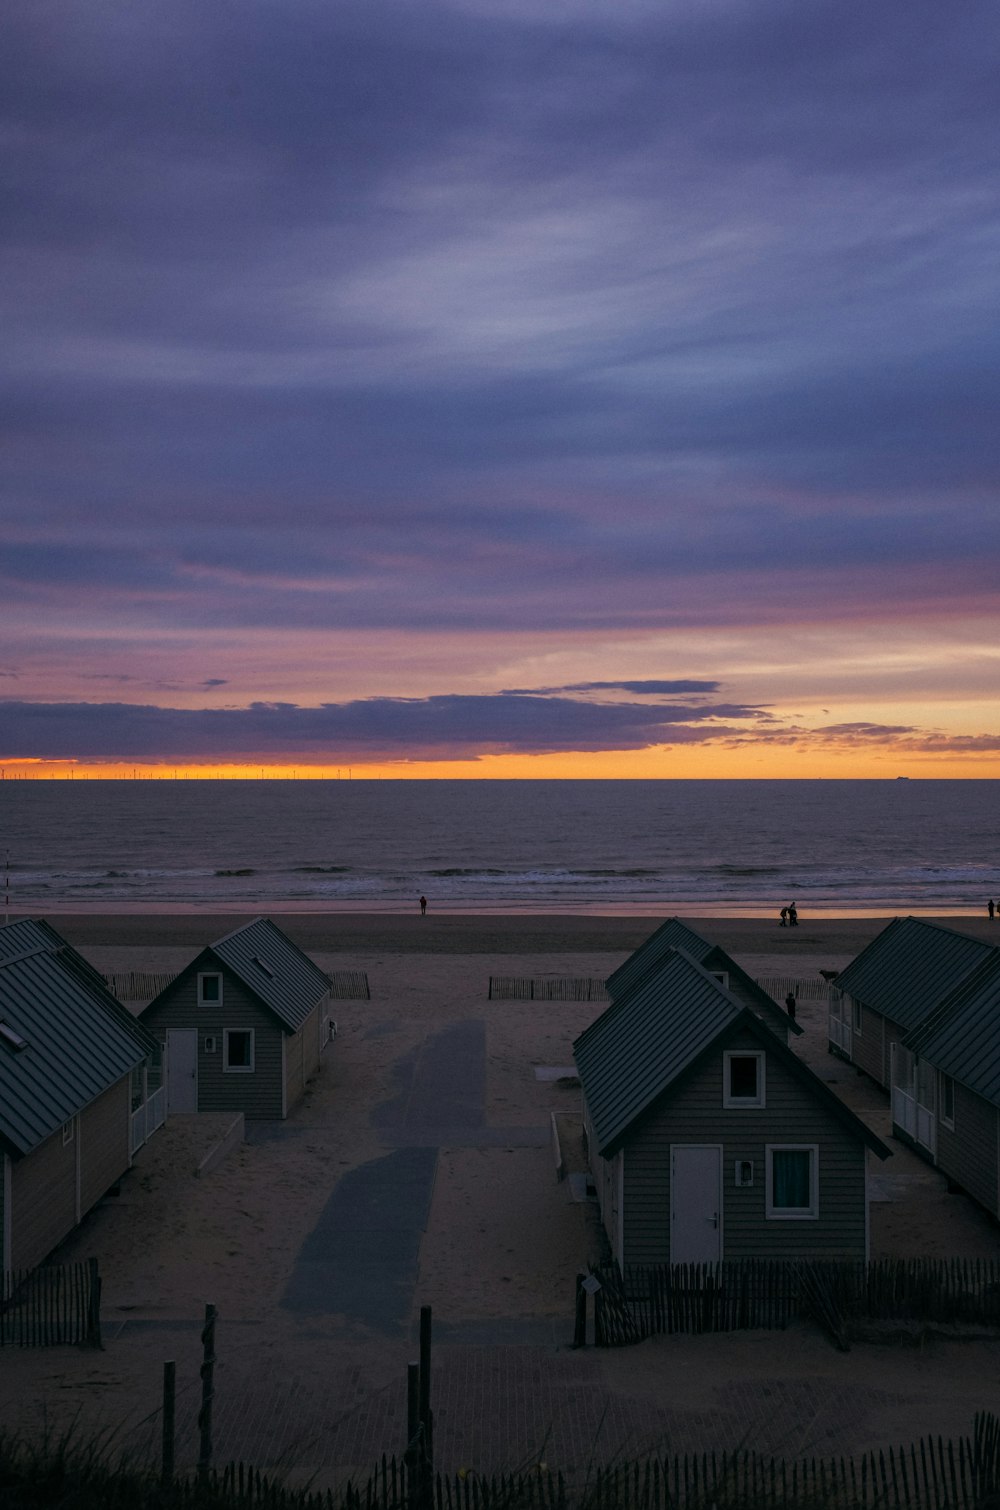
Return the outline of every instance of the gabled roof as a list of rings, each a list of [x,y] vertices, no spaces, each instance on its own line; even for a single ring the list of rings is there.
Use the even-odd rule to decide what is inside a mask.
[[[1000,949],[993,948],[965,980],[943,1000],[924,1022],[905,1039],[905,1046],[937,1068],[986,1100],[1000,1107]]]
[[[746,996],[754,1007],[775,1020],[786,1019],[786,1014],[770,995],[719,946],[709,942],[677,918],[665,920],[654,932],[605,982],[609,995],[613,1001],[627,994],[652,972],[671,951],[681,949],[709,971],[726,971],[731,985],[738,984],[741,994]],[[800,1025],[788,1018],[783,1023],[783,1029],[798,1035],[803,1031]]]
[[[270,919],[260,918],[244,925],[210,945],[181,973],[180,979],[195,971],[221,967],[229,971],[273,1013],[288,1033],[297,1031],[317,1004],[330,990],[330,978]],[[172,991],[176,982],[172,982],[144,1011],[144,1017],[166,995]]]
[[[836,987],[911,1032],[973,971],[990,952],[990,945],[923,919],[906,917],[894,919],[835,980]]]
[[[574,1043],[573,1050],[600,1154],[609,1157],[622,1143],[630,1127],[699,1063],[704,1055],[740,1029],[748,1028],[836,1117],[884,1159],[890,1151],[778,1037],[757,1014],[741,1003],[686,951],[675,950],[661,960],[659,969],[645,977],[628,995],[618,998]]]
[[[61,950],[43,946],[13,954],[7,929],[0,929],[0,1020],[8,1030],[0,1044],[0,1141],[20,1156],[32,1150],[122,1078],[146,1057],[148,1034],[130,1019],[129,1025],[107,1006],[110,994],[84,977]]]
[[[159,1050],[158,1042],[139,1021],[136,1016],[115,997],[102,974],[45,920],[24,918],[0,927],[0,963],[15,956],[40,951],[56,954],[65,968],[74,974],[102,1003],[111,1016],[131,1035],[145,1054],[156,1054]]]

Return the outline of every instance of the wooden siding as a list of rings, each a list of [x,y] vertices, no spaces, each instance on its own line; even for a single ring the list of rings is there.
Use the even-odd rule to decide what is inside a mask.
[[[165,1040],[168,1028],[196,1028],[198,1032],[198,1107],[200,1111],[243,1111],[247,1118],[276,1120],[282,1118],[282,1029],[275,1017],[236,978],[223,970],[222,1003],[199,1004],[197,994],[197,971],[179,979],[172,989],[142,1015],[143,1025]],[[254,1031],[254,1069],[252,1073],[223,1071],[223,1029],[249,1029]],[[206,1038],[215,1037],[215,1051],[206,1051]]]
[[[766,1061],[766,1105],[762,1108],[723,1108],[723,1051],[732,1050],[759,1051],[760,1041],[746,1032],[721,1041],[701,1070],[686,1080],[662,1107],[654,1108],[636,1127],[625,1145],[624,1262],[629,1265],[669,1263],[670,1197],[670,1144],[710,1143],[723,1146],[723,1258],[834,1257],[866,1257],[865,1146],[770,1052]],[[766,1219],[766,1144],[818,1144],[819,1153],[819,1215],[817,1219]],[[754,1184],[738,1189],[734,1174],[736,1160],[753,1160]]]
[[[64,1145],[61,1129],[23,1158],[12,1161],[11,1194],[11,1268],[32,1268],[43,1260],[77,1223],[76,1191],[77,1126],[72,1140]]]
[[[307,1082],[318,1071],[320,1054],[319,1036],[324,1022],[323,1008],[328,999],[324,997],[324,1002],[317,1005],[303,1023],[298,1033],[289,1036],[286,1042],[286,1110],[290,1111],[303,1095]]]
[[[126,1076],[83,1111],[79,1117],[77,1133],[80,1138],[80,1207],[81,1215],[89,1210],[130,1167],[131,1076]]]
[[[617,1208],[618,1200],[618,1168],[616,1158],[605,1159],[598,1152],[589,1111],[584,1098],[583,1109],[583,1125],[589,1165],[594,1182],[602,1221],[613,1258],[621,1264],[621,1255],[618,1250],[619,1225]]]
[[[10,1156],[5,1153],[0,1153],[0,1271],[13,1268],[10,1252],[9,1212],[8,1189],[10,1181],[10,1171],[11,1163]]]
[[[883,1035],[885,1020],[881,1014],[862,1004],[861,1009],[861,1031],[852,1030],[851,1045],[851,1061],[884,1088],[888,1088],[888,1069],[884,1062],[883,1045]],[[854,1002],[848,997],[849,1021],[854,1022]]]
[[[938,1116],[936,1166],[950,1179],[994,1216],[998,1216],[998,1108],[954,1081],[954,1130],[945,1126]]]

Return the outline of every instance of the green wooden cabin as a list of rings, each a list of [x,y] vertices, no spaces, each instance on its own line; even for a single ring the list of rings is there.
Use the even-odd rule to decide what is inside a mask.
[[[753,1257],[866,1258],[869,1248],[867,1175],[869,1153],[883,1160],[890,1152],[761,1018],[687,952],[675,948],[602,1014],[573,1045],[583,1091],[585,1133],[604,1224],[614,1257],[621,1267]]]
[[[45,922],[23,919],[0,929],[0,1268],[29,1269],[43,1261],[129,1168],[134,1147],[133,1118],[157,1044],[107,989],[98,973]]]
[[[317,1072],[330,1035],[330,981],[326,974],[270,920],[260,917],[206,947],[143,1011],[140,1019],[164,1046],[169,1113],[222,1111],[243,1112],[247,1118],[275,1120],[285,1118],[303,1094],[310,1078]]]

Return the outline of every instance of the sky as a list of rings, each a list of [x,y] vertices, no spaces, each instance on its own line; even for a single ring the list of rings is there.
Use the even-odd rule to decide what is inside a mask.
[[[0,68],[2,390],[0,764],[7,775],[151,773],[611,777],[1000,776],[1000,405],[1000,14],[989,0],[359,0],[12,0]]]

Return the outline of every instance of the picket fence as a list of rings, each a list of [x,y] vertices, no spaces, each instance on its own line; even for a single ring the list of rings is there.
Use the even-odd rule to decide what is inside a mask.
[[[679,1455],[591,1467],[579,1477],[567,1477],[542,1465],[487,1476],[464,1470],[423,1482],[397,1458],[383,1458],[371,1477],[334,1491],[295,1491],[243,1464],[231,1464],[199,1487],[220,1490],[230,1506],[255,1510],[988,1510],[1000,1493],[1000,1427],[995,1416],[983,1412],[975,1417],[972,1436],[953,1440],[927,1436],[908,1446],[872,1450],[855,1458],[810,1458],[788,1462],[748,1450]],[[205,1503],[191,1484],[191,1504]],[[187,1503],[183,1491],[175,1504]]]
[[[101,1346],[100,1313],[101,1284],[96,1258],[73,1264],[3,1271],[0,1286],[0,1344],[27,1347],[74,1344]]]
[[[603,1002],[610,1000],[603,980],[594,978],[534,978],[503,976],[490,976],[489,981],[488,1000],[531,1000]]]
[[[615,1265],[595,1270],[601,1287],[594,1296],[595,1336],[598,1346],[624,1346],[652,1335],[785,1328],[794,1317],[809,1318],[820,1324],[840,1347],[847,1348],[852,1330],[872,1321],[1000,1327],[1000,1260],[925,1259],[861,1261],[731,1260],[718,1263],[629,1267],[623,1276]]]

